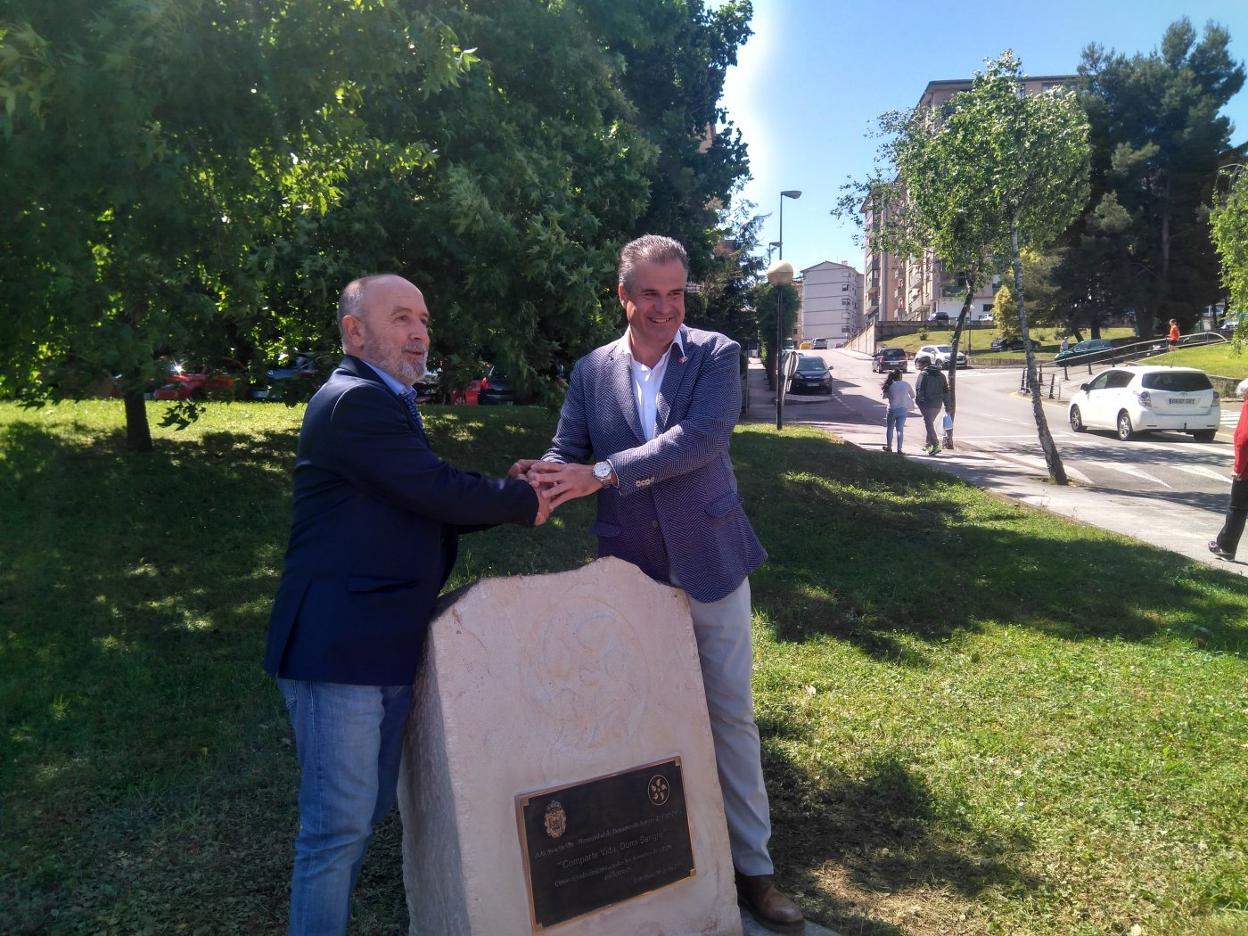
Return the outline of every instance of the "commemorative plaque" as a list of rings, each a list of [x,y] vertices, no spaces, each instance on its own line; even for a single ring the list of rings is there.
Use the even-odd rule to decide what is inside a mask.
[[[694,876],[695,872],[680,757],[670,759],[579,783],[516,797],[516,811],[528,885],[533,929],[538,931]]]

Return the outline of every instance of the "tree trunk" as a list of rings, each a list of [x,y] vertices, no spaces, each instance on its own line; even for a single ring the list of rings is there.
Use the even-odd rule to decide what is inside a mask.
[[[143,392],[139,390],[127,390],[123,397],[124,408],[126,417],[126,445],[129,450],[139,452],[150,452],[153,447]]]
[[[1018,239],[1018,223],[1016,217],[1011,226],[1011,255],[1020,328],[1025,350],[1028,384],[1031,390],[1033,414],[1051,480],[1058,485],[1067,485],[1068,481],[1062,461],[1049,430],[1043,408],[1042,396],[1043,390],[1037,378],[1034,351],[1031,344],[1025,306],[1022,265]]]
[[[962,331],[968,320],[970,311],[977,286],[973,277],[968,276],[967,290],[963,305],[956,322],[951,341],[952,354],[949,378],[950,404],[947,410],[952,420],[956,415],[957,400],[956,393],[957,365],[957,357]],[[953,448],[953,428],[945,434],[944,446]]]

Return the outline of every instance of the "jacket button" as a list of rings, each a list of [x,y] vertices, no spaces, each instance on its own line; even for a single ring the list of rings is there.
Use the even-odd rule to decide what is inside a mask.
[[[651,527],[652,529],[656,529],[658,528],[658,524],[657,520],[652,520],[651,523]]]

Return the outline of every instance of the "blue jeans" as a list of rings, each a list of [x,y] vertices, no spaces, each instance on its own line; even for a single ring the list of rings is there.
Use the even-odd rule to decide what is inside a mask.
[[[904,427],[907,417],[908,407],[894,407],[890,406],[887,411],[886,422],[886,447],[892,450],[894,430],[896,431],[896,451],[901,452],[903,444]]]
[[[277,679],[293,726],[300,769],[299,818],[291,896],[290,934],[346,934],[350,913],[350,898],[374,829],[394,805],[403,737],[412,701],[411,686],[376,687]]]

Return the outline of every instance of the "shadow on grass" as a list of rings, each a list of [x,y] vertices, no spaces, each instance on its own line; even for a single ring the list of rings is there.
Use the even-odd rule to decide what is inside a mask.
[[[178,931],[271,932],[284,917],[294,829],[295,759],[280,700],[260,664],[268,616],[289,531],[290,487],[298,422],[287,416],[284,428],[221,429],[209,424],[181,434],[158,433],[153,453],[127,453],[122,432],[70,414],[0,423],[0,620],[0,898],[14,932]],[[469,575],[553,570],[580,564],[589,557],[588,517],[582,505],[561,515],[561,528],[495,530],[466,537],[457,582]],[[539,455],[549,443],[553,423],[547,413],[518,411],[477,428],[443,413],[429,430],[439,451],[455,463],[500,473],[517,457]],[[396,837],[378,842],[356,913],[370,932],[400,932],[404,919]]]
[[[931,643],[996,622],[1028,627],[1068,640],[1107,639],[1146,641],[1162,637],[1184,639],[1205,649],[1244,655],[1248,582],[1141,542],[1063,521],[1000,499],[983,497],[968,485],[945,474],[898,462],[814,436],[776,437],[771,433],[755,431],[739,434],[733,456],[746,506],[771,557],[752,579],[755,608],[785,642],[827,635],[852,643],[871,657],[919,666],[923,658],[898,640],[903,634]]]
[[[1004,887],[1016,892],[1037,888],[1042,882],[1012,865],[1008,856],[1027,851],[1031,844],[1021,839],[1004,840],[957,828],[961,838],[956,842],[939,820],[934,794],[902,761],[884,754],[868,764],[862,777],[812,777],[794,767],[790,762],[768,750],[764,757],[776,833],[772,846],[780,872],[816,919],[839,931],[870,936],[896,936],[905,930],[873,918],[858,905],[869,895],[903,894],[912,890],[953,892],[970,900],[988,887]],[[832,865],[840,869],[836,881],[829,881],[824,870]],[[939,812],[949,816],[957,805],[945,803]],[[766,735],[777,726],[760,725]]]
[[[284,916],[293,832],[295,763],[279,699],[259,667],[265,627],[288,533],[295,424],[160,435],[152,454],[126,453],[121,432],[70,417],[55,424],[19,418],[0,425],[0,620],[0,905],[17,908],[15,932],[271,930]],[[921,667],[925,645],[996,622],[1028,626],[1072,640],[1177,638],[1209,649],[1243,653],[1242,620],[1248,597],[1243,581],[1162,552],[981,497],[948,476],[876,458],[817,436],[748,430],[735,436],[733,452],[746,508],[772,558],[754,577],[755,606],[783,641],[839,638],[875,658]],[[1030,888],[1002,856],[1027,843],[947,841],[934,830],[932,797],[903,764],[881,759],[862,779],[809,778],[781,757],[767,759],[790,874],[817,892],[819,865],[837,861],[858,885],[899,887],[931,873],[965,894],[999,879]],[[465,538],[453,588],[476,576],[561,571],[591,557],[590,501],[570,505],[539,531],[508,527]],[[555,420],[546,411],[519,408],[495,415],[430,408],[428,424],[436,449],[454,463],[499,474],[516,458],[545,451]],[[357,907],[371,932],[401,931],[397,846],[383,837],[371,853]],[[846,906],[838,911],[847,931],[889,936],[898,931]]]

